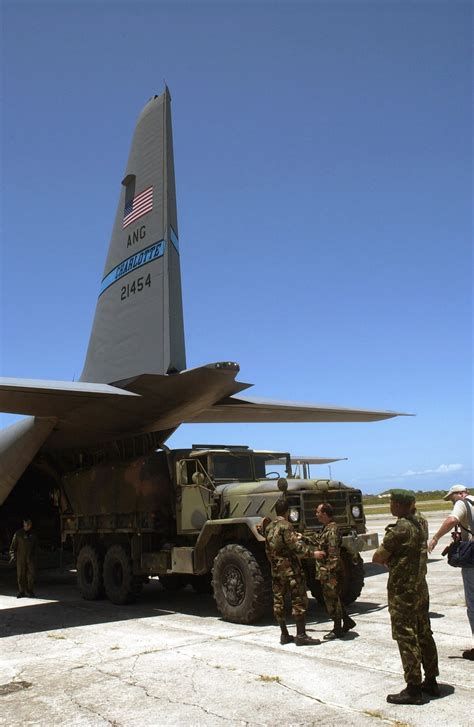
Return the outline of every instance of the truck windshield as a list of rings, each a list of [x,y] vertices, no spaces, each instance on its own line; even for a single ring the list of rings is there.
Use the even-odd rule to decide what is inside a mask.
[[[250,481],[259,480],[267,478],[272,479],[276,479],[280,476],[289,476],[291,472],[288,455],[281,455],[257,453],[247,454],[237,454],[223,453],[213,455],[213,475],[215,480],[227,480]]]
[[[227,479],[225,480],[239,480],[248,481],[253,479],[251,459],[249,455],[238,456],[229,454],[218,454],[213,456],[213,462],[214,478],[217,480]]]

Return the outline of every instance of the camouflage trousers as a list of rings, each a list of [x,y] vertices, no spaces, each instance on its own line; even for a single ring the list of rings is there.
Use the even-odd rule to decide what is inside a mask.
[[[432,634],[428,612],[428,602],[415,607],[405,608],[399,602],[394,604],[389,601],[389,609],[392,627],[392,638],[397,641],[404,672],[404,677],[407,684],[419,685],[422,680],[421,666],[423,666],[424,673],[426,678],[436,677],[439,673],[437,649]]]
[[[285,619],[285,596],[288,592],[291,598],[292,610],[292,614],[295,619],[300,618],[305,615],[308,604],[308,600],[306,590],[306,583],[303,572],[287,572],[285,573],[272,573],[272,579],[273,601],[273,610],[274,616],[277,621],[281,621]]]
[[[334,586],[327,580],[321,580],[322,591],[327,612],[329,616],[332,620],[339,620],[343,618],[343,609],[340,598],[340,584],[338,580]]]

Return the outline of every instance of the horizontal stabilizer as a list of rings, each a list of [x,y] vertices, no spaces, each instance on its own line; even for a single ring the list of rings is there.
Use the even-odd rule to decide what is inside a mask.
[[[263,423],[278,422],[366,422],[382,420],[398,416],[411,416],[404,413],[389,411],[354,409],[329,405],[316,405],[305,403],[287,402],[249,397],[235,397],[231,396],[219,402],[190,419],[186,419],[186,423],[234,423],[257,422]]]
[[[6,413],[30,415],[41,417],[60,417],[79,407],[91,402],[107,399],[111,400],[124,397],[138,396],[132,392],[127,391],[105,384],[93,384],[77,382],[39,380],[12,378],[0,378],[0,411]]]
[[[48,381],[8,378],[0,378],[0,411],[42,417],[56,417],[58,421],[44,448],[50,450],[93,446],[97,443],[148,432],[161,433],[168,437],[170,431],[202,410],[208,410],[213,404],[245,389],[250,385],[234,381],[240,366],[232,362],[217,362],[171,375],[143,374],[120,382],[120,387],[99,383]]]

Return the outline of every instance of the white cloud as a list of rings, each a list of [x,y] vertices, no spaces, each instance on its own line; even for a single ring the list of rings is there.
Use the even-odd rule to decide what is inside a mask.
[[[456,464],[441,464],[436,468],[432,469],[428,469],[420,471],[409,470],[398,476],[402,477],[406,477],[426,475],[439,474],[448,474],[460,471],[464,468],[462,464],[454,463]]]

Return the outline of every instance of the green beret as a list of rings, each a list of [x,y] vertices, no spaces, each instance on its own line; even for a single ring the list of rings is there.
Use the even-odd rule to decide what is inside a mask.
[[[409,490],[403,489],[394,489],[390,491],[391,499],[395,502],[402,504],[411,504],[415,502],[415,496],[413,492]]]

